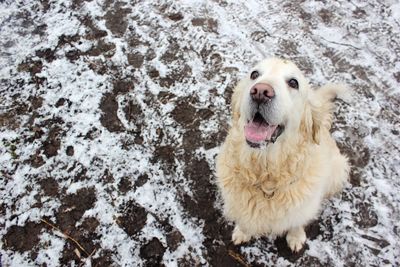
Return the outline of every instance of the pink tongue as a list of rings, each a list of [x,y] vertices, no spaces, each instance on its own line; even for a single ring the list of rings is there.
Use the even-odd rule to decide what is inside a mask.
[[[245,127],[245,136],[248,141],[252,142],[257,143],[261,142],[265,140],[270,140],[272,135],[277,127],[277,125],[269,125],[250,122]]]

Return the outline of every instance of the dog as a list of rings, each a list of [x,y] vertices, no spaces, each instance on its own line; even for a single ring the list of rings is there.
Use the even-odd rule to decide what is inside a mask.
[[[274,236],[286,234],[286,240],[289,247],[294,253],[301,250],[306,240],[305,226],[318,215],[323,199],[341,191],[348,179],[350,166],[346,157],[341,154],[329,131],[331,127],[335,97],[349,100],[350,92],[345,86],[330,84],[314,90],[296,65],[290,61],[276,58],[271,58],[262,61],[242,80],[238,84],[234,90],[231,103],[232,113],[232,125],[216,159],[216,168],[217,184],[223,200],[224,216],[235,224],[231,240],[236,245],[249,241],[253,237],[257,238],[262,235],[270,235]]]

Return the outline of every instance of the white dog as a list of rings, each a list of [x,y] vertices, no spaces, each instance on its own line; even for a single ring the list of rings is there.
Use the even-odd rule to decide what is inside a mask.
[[[224,202],[224,215],[235,223],[232,239],[235,245],[248,241],[253,237],[269,234],[276,235],[287,233],[286,238],[289,247],[296,252],[301,249],[306,239],[304,227],[317,216],[323,199],[341,190],[348,177],[349,167],[347,158],[340,154],[338,147],[329,132],[332,120],[333,98],[349,95],[345,87],[337,85],[328,85],[313,91],[298,68],[290,61],[273,58],[260,62],[249,75],[240,82],[232,95],[232,126],[217,158],[217,173],[218,183]]]

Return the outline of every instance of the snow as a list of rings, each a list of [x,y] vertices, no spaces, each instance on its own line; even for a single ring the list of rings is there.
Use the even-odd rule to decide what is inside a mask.
[[[216,252],[231,250],[228,238],[231,226],[221,216],[222,201],[215,188],[214,162],[229,123],[229,95],[236,82],[250,71],[255,63],[267,56],[281,56],[295,61],[315,87],[331,82],[345,83],[355,91],[350,105],[338,101],[332,135],[352,161],[355,181],[348,184],[343,193],[326,202],[317,221],[319,232],[307,241],[307,248],[298,260],[285,256],[276,247],[274,239],[266,237],[234,249],[250,264],[306,266],[314,261],[322,265],[396,266],[400,264],[400,195],[399,122],[400,76],[400,4],[396,1],[338,1],[326,3],[310,1],[272,3],[260,0],[242,1],[150,1],[126,2],[61,0],[57,1],[1,1],[0,6],[0,209],[0,253],[2,266],[60,265],[68,242],[46,226],[41,227],[39,242],[27,250],[10,240],[8,233],[16,226],[23,228],[29,222],[39,223],[43,218],[57,224],[64,204],[67,212],[73,211],[85,201],[77,198],[82,189],[94,188],[95,202],[85,209],[73,225],[58,225],[77,234],[84,231],[84,221],[92,217],[100,224],[92,231],[96,236],[91,244],[98,250],[87,260],[67,259],[70,264],[89,266],[107,251],[111,253],[110,259],[119,266],[146,265],[147,259],[142,257],[141,248],[153,238],[157,238],[165,249],[160,261],[168,266],[203,264],[212,265],[215,258],[225,259]],[[145,226],[132,237],[115,221],[123,214],[123,208],[130,200],[146,210]],[[210,170],[198,177],[187,172],[187,167],[205,160]],[[101,51],[99,56],[89,54],[101,40],[116,45],[112,51]],[[169,245],[169,228],[177,230],[182,236],[174,250]],[[139,67],[130,65],[127,54],[138,53],[144,57]],[[127,14],[120,13],[111,20],[104,15],[111,10],[118,10],[119,5],[130,9]],[[89,37],[93,29],[82,21],[90,19],[97,31],[105,31],[106,37]],[[115,81],[126,80],[133,88],[116,92]],[[49,60],[37,53],[48,48],[54,52],[54,59]],[[42,183],[45,178],[51,178],[57,185],[56,190]],[[130,115],[130,102],[135,103],[141,111]],[[104,120],[104,116],[119,120],[118,126]],[[66,204],[67,196],[75,196],[79,202]],[[119,19],[127,23],[123,35],[115,31],[123,26]],[[42,104],[33,104],[32,96],[41,98]],[[226,224],[229,229],[210,233],[209,229],[222,229]],[[66,155],[67,147],[73,147],[73,155]],[[123,182],[126,177],[130,181],[125,192]],[[75,51],[79,52],[77,58],[66,56]],[[178,13],[183,17],[175,20],[171,15]],[[110,101],[103,100],[107,93],[112,96]],[[211,114],[202,115],[201,110],[210,110]],[[53,156],[51,146],[57,147],[57,153]],[[210,217],[203,214],[211,207]],[[63,104],[58,104],[61,98],[68,100]],[[180,114],[193,109],[193,114]]]

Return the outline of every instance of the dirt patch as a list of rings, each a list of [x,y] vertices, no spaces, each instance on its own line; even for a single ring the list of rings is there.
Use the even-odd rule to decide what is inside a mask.
[[[154,49],[150,48],[149,48],[146,53],[145,56],[145,60],[150,61],[157,57],[157,55]]]
[[[209,218],[210,213],[214,214],[216,212],[213,207],[213,203],[215,199],[216,187],[210,183],[211,170],[206,160],[205,159],[195,160],[197,159],[192,159],[186,164],[184,172],[185,176],[189,179],[193,193],[193,197],[190,202],[195,205],[187,207],[190,214],[195,217],[205,218]]]
[[[80,8],[83,4],[85,2],[89,2],[92,0],[73,0],[72,3],[72,8],[75,9]]]
[[[338,71],[347,72],[352,69],[352,65],[344,58],[334,50],[332,49],[328,49],[322,54],[326,57],[329,58],[334,65],[337,69]]]
[[[47,139],[43,144],[43,153],[49,158],[57,155],[60,147],[62,130],[60,127],[56,126],[52,128],[51,128],[48,135]]]
[[[191,22],[193,26],[200,27],[205,31],[217,33],[218,27],[218,23],[216,20],[209,18],[193,18]]]
[[[304,251],[308,249],[308,245],[306,244],[304,245],[300,251],[296,253],[292,252],[288,245],[286,241],[286,237],[284,236],[280,236],[276,238],[274,242],[274,246],[275,246],[277,251],[276,251],[279,256],[284,258],[293,263],[294,262],[296,262],[304,253]]]
[[[59,98],[55,104],[55,107],[60,107],[65,105],[66,103],[68,107],[70,107],[72,103],[69,99],[61,98]]]
[[[182,63],[184,64],[180,64],[176,65],[166,77],[160,78],[160,85],[163,87],[169,88],[178,82],[181,83],[186,79],[190,78],[192,74],[192,70],[190,66],[186,64]]]
[[[57,181],[50,177],[43,179],[40,180],[39,184],[40,184],[45,195],[54,197],[58,195],[59,193],[59,189]]]
[[[258,42],[262,43],[265,42],[266,38],[268,37],[268,33],[265,31],[255,31],[251,33],[251,39]]]
[[[201,132],[197,129],[189,129],[184,132],[183,137],[182,146],[187,154],[188,153],[194,152],[195,149],[202,146],[203,144],[205,145],[207,144],[203,143]],[[214,142],[210,140],[211,144],[212,143]],[[209,148],[210,146],[207,145]]]
[[[230,240],[232,228],[222,219],[222,214],[214,208],[217,187],[210,182],[212,173],[210,167],[205,159],[193,159],[187,163],[184,172],[191,183],[191,187],[193,194],[193,198],[186,195],[184,195],[182,203],[184,207],[192,217],[204,220],[204,232],[206,239],[204,244],[207,249],[207,257],[211,266],[241,266],[240,262],[237,261],[233,255],[238,255],[241,257],[236,247],[234,247]]]
[[[43,229],[43,225],[32,222],[27,222],[24,226],[20,226],[14,225],[10,227],[6,233],[3,238],[3,243],[6,248],[18,251],[22,253],[28,251],[32,250],[39,242],[39,235],[42,229]]]
[[[189,98],[185,98],[179,99],[176,103],[175,107],[171,114],[175,121],[176,121],[183,126],[186,127],[193,123],[196,117],[196,108],[191,104],[197,101],[196,100],[190,97]]]
[[[184,18],[182,14],[180,13],[171,13],[173,14],[169,14],[168,17],[170,20],[177,21],[182,20]]]
[[[109,72],[109,66],[107,66],[107,63],[102,60],[98,59],[94,60],[89,63],[89,68],[95,72],[101,75],[103,75]]]
[[[361,237],[367,240],[371,241],[380,248],[378,251],[380,252],[381,251],[380,249],[382,249],[390,245],[390,243],[386,240],[382,238],[377,238],[372,236],[366,235],[361,235]]]
[[[96,218],[92,217],[88,217],[86,218],[85,218],[80,227],[82,229],[84,229],[84,233],[83,234],[87,235],[90,233],[94,233],[99,225],[100,224],[98,220]]]
[[[96,44],[96,45],[91,48],[88,52],[86,52],[84,53],[90,56],[98,56],[103,55],[107,58],[111,58],[115,53],[116,49],[116,45],[113,43],[109,43],[105,41],[102,39],[100,39]]]
[[[128,55],[128,63],[135,68],[140,68],[142,65],[144,61],[144,57],[141,53],[137,52],[129,54]]]
[[[35,154],[31,155],[29,159],[29,163],[30,163],[32,167],[37,168],[38,168],[45,164],[45,162],[43,158],[38,151]]]
[[[167,91],[161,91],[157,96],[158,99],[162,104],[166,104],[173,100],[176,96],[176,95]]]
[[[37,50],[35,54],[39,57],[46,60],[47,62],[51,62],[56,59],[55,52],[55,51],[49,48],[48,48],[41,50]]]
[[[325,263],[320,261],[318,258],[307,255],[306,255],[300,259],[297,263],[297,266],[307,266],[318,267],[322,267],[329,266]]]
[[[36,110],[43,106],[43,98],[39,96],[30,96],[27,100],[21,99],[18,94],[12,97],[14,100],[10,106],[4,107],[0,114],[0,127],[7,127],[11,129],[15,129],[19,127],[21,122],[20,118],[24,115],[31,115],[31,117],[28,121],[29,126],[33,125],[32,124],[32,120],[37,116]]]
[[[297,44],[293,41],[285,39],[281,39],[279,42],[280,52],[284,55],[286,54],[287,56],[285,57],[291,56],[295,56],[299,54],[297,46]]]
[[[89,16],[85,16],[81,21],[87,28],[87,33],[85,37],[87,39],[91,40],[96,39],[100,39],[106,36],[107,36],[107,32],[98,28],[93,21]]]
[[[172,38],[170,38],[169,41],[169,45],[164,53],[160,58],[164,63],[169,64],[175,61],[179,60],[183,60],[184,58],[183,54],[182,49],[179,45],[178,41],[176,39]]]
[[[66,154],[69,156],[73,156],[74,154],[74,147],[72,146],[67,146],[66,150]]]
[[[154,68],[150,68],[147,73],[150,78],[157,78],[161,75],[160,74],[158,70]]]
[[[225,139],[227,135],[227,131],[222,129],[227,129],[228,126],[224,127],[226,128],[223,128],[219,131],[210,135],[209,137],[204,140],[202,144],[203,146],[206,150],[211,149],[218,146],[222,144]],[[221,125],[223,125],[222,123]]]
[[[72,62],[73,62],[79,59],[83,53],[79,50],[77,49],[73,49],[71,50],[70,50],[65,53],[65,57],[71,61]]]
[[[129,177],[123,177],[118,185],[118,190],[123,193],[125,193],[131,190],[132,188],[132,182],[131,182]]]
[[[147,41],[143,40],[141,36],[133,32],[134,33],[128,32],[133,35],[129,35],[131,36],[127,37],[128,45],[133,48],[138,48],[139,46],[143,46],[148,47],[150,45]]]
[[[101,250],[99,257],[92,260],[92,266],[116,266],[113,261],[112,258],[114,254],[112,251],[108,250]]]
[[[123,8],[124,3],[118,2],[114,4],[114,7],[109,10],[106,14],[104,18],[106,21],[105,25],[113,34],[120,37],[124,34],[126,30],[128,25],[128,21],[126,17],[131,11],[131,9],[129,8]]]
[[[60,261],[62,265],[69,265],[69,266],[81,263],[83,259],[87,258],[91,254],[100,249],[100,245],[96,242],[100,237],[96,232],[96,230],[99,225],[99,223],[96,218],[90,217],[85,218],[80,226],[76,227],[75,231],[69,234],[69,235],[79,243],[81,247],[78,247],[75,243],[68,239],[64,247]],[[76,251],[80,251],[80,256],[76,255]]]
[[[353,14],[355,18],[359,19],[363,18],[368,14],[365,12],[366,11],[358,7],[357,7],[353,10]]]
[[[363,203],[356,204],[356,209],[357,207],[358,212],[355,216],[355,220],[356,224],[362,228],[368,228],[376,226],[378,223],[378,218],[377,214],[373,210],[371,204],[367,202],[361,202]]]
[[[128,102],[123,109],[124,113],[125,113],[125,117],[129,122],[133,123],[140,129],[143,122],[143,118],[144,116],[140,105],[134,100],[129,100]]]
[[[318,11],[318,14],[324,23],[328,25],[332,22],[333,16],[332,12],[330,10],[324,9],[320,9],[322,10]]]
[[[125,94],[134,90],[134,81],[132,80],[120,80],[120,79],[113,82],[113,92],[116,94]]]
[[[147,174],[142,174],[140,175],[139,175],[134,184],[134,188],[136,189],[144,185],[149,179],[149,178]]]
[[[184,240],[184,238],[180,232],[176,229],[174,229],[168,233],[166,237],[167,244],[171,251],[175,251],[178,247],[180,243]]]
[[[39,96],[30,96],[28,99],[28,100],[30,103],[31,104],[29,110],[31,113],[33,110],[40,109],[38,108],[42,107],[43,103],[43,98]]]
[[[69,173],[73,172],[76,174],[72,177],[72,181],[75,182],[87,180],[90,178],[85,174],[87,173],[87,169],[80,163],[78,162],[74,162],[72,167],[67,170]],[[97,164],[96,163],[96,158],[94,158],[92,162],[93,165]]]
[[[130,236],[134,236],[135,235],[145,226],[147,219],[147,213],[145,209],[134,202],[133,201],[129,201],[122,207],[121,212],[123,215],[117,218],[117,222],[120,227]]]
[[[154,151],[154,155],[152,159],[152,163],[160,163],[163,167],[164,170],[168,172],[174,171],[176,168],[175,162],[175,158],[174,153],[175,155],[175,149],[174,147],[169,145],[165,145],[165,146],[156,147],[156,150]]]
[[[171,66],[169,71],[166,76],[158,79],[159,83],[162,87],[169,88],[178,82],[182,82],[186,79],[190,78],[192,74],[192,70],[190,66],[186,63],[185,58],[185,54],[186,48],[182,48],[177,40],[173,38],[169,38],[169,46],[161,57],[161,61],[167,65]],[[159,73],[152,68],[151,68],[149,72],[149,76],[153,78],[159,78]],[[148,55],[146,55],[146,60],[147,59]]]
[[[100,119],[101,124],[109,131],[112,132],[120,132],[124,131],[124,128],[122,124],[117,115],[118,107],[118,103],[115,98],[115,95],[111,93],[107,93],[105,94],[104,94],[100,104],[100,108],[102,112]]]
[[[337,144],[341,152],[346,155],[349,159],[350,164],[352,168],[351,167],[350,174],[350,183],[354,186],[360,186],[362,181],[362,177],[363,169],[369,162],[370,158],[370,152],[368,147],[364,146],[359,139],[354,140],[343,144],[338,142]]]
[[[56,215],[57,226],[65,232],[65,233],[70,234],[74,232],[76,223],[80,220],[85,211],[93,207],[96,200],[95,188],[91,187],[92,188],[84,188],[80,189],[74,194],[67,195],[60,200],[62,204],[58,211]]]
[[[102,175],[101,181],[102,181],[107,184],[112,183],[115,181],[115,180],[112,174],[109,170],[110,169],[106,169],[104,172],[103,177]]]
[[[162,258],[166,249],[165,248],[162,244],[157,238],[153,238],[146,244],[140,248],[140,256],[144,259],[146,259],[146,266],[160,266]]]
[[[198,128],[201,121],[205,121],[210,120],[214,113],[210,108],[197,109],[191,105],[191,102],[195,102],[196,100],[188,98],[178,100],[175,109],[171,113],[174,119],[186,129],[183,135],[182,147],[184,148],[185,152],[189,153],[199,147],[203,147],[209,149],[214,147],[221,143],[224,139],[226,135],[226,131],[219,131],[215,133],[211,134],[206,138],[202,138],[202,132]]]
[[[39,77],[36,75],[41,72],[43,68],[43,64],[41,60],[33,60],[28,58],[28,59],[23,62],[17,66],[19,67],[16,69],[20,72],[29,72],[31,76],[32,82],[38,86],[43,84],[46,79],[47,78]]]

